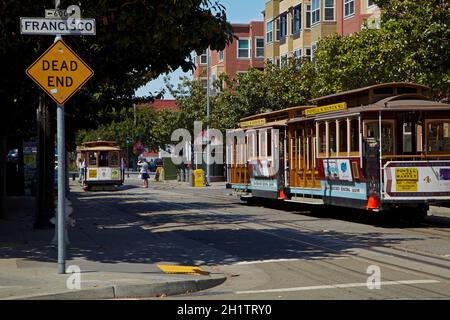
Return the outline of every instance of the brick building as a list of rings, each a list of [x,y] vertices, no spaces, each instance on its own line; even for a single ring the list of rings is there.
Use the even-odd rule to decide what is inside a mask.
[[[227,74],[230,78],[235,79],[238,74],[247,72],[252,67],[260,69],[264,69],[264,23],[261,21],[253,21],[247,24],[232,24],[235,35],[238,39],[234,41],[222,51],[210,51],[210,64],[209,73],[211,83],[216,80],[221,73]],[[193,75],[194,79],[203,79],[205,88],[207,87],[207,50],[202,55],[195,57],[195,61],[196,69]]]

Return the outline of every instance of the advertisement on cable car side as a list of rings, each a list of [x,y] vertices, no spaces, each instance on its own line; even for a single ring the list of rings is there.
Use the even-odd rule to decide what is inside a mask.
[[[397,162],[393,161],[386,164],[384,170],[385,192],[385,198],[405,198],[426,199],[430,198],[439,199],[450,199],[450,161],[429,161],[407,162]]]

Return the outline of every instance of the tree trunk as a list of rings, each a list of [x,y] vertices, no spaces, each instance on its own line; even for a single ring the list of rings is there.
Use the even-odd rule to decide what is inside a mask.
[[[37,188],[36,201],[35,224],[35,228],[40,229],[45,229],[55,227],[50,223],[50,219],[54,217],[55,200],[54,183],[54,146],[55,140],[54,135],[54,131],[52,107],[45,103],[45,99],[41,94],[39,106],[37,113],[37,135],[38,139],[37,174]]]

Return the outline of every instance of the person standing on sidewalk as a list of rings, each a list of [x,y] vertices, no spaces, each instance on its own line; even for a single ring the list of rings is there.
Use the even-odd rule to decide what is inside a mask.
[[[144,159],[140,159],[137,164],[139,167],[140,165],[140,174],[141,178],[143,181],[143,186],[144,188],[148,188],[149,171],[148,168],[149,166],[147,162],[144,157]]]

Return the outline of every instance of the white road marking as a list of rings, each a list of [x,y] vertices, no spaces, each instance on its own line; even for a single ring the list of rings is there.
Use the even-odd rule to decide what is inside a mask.
[[[288,288],[272,289],[262,290],[240,291],[234,292],[237,294],[249,294],[266,293],[284,292],[307,291],[312,290],[335,289],[340,288],[363,287],[367,287],[367,283],[348,283],[346,284],[327,285],[300,287]],[[381,286],[396,285],[406,285],[419,284],[440,283],[436,280],[402,280],[400,281],[389,281],[381,282]]]
[[[270,263],[283,262],[296,261],[315,260],[324,260],[328,259],[333,260],[341,260],[348,259],[348,257],[343,257],[345,256],[339,257],[317,257],[313,256],[308,258],[302,259],[294,259],[296,258],[288,259],[273,259],[263,260],[247,261],[243,261],[232,264],[233,265],[250,265],[255,264]]]

